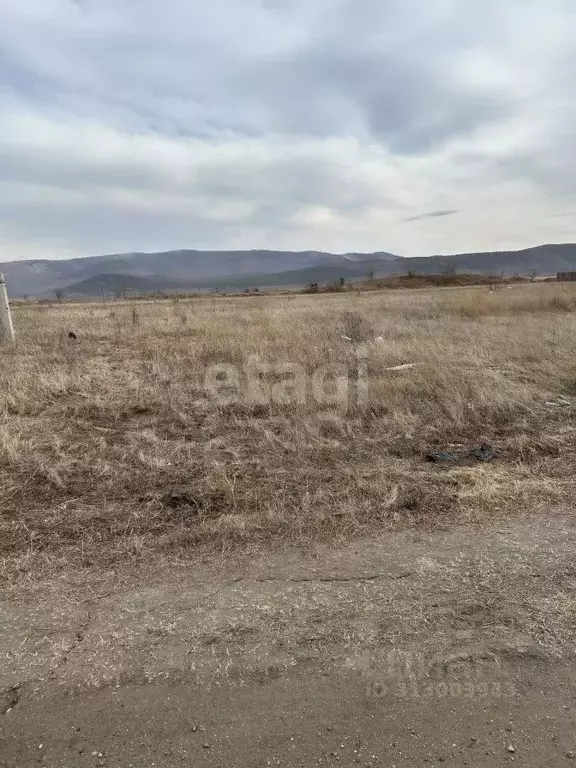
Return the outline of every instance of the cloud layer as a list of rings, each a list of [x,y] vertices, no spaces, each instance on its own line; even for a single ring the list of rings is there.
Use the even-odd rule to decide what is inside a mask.
[[[406,255],[521,247],[549,241],[575,240],[576,162],[573,125],[576,114],[576,11],[571,0],[369,0],[218,0],[207,5],[181,0],[0,0],[0,260],[175,248],[276,248],[336,250],[390,250]]]

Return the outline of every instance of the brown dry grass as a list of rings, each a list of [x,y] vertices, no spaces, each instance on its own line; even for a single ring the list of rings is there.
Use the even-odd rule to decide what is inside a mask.
[[[571,499],[573,492],[574,424],[576,385],[576,288],[568,285],[520,285],[495,293],[479,288],[330,295],[18,306],[13,313],[19,342],[0,352],[0,569],[7,579],[66,567],[116,563],[201,547],[263,546],[280,542],[304,543],[312,538],[339,539],[392,526],[472,521]],[[347,409],[320,405],[308,396],[304,404],[255,404],[249,402],[220,406],[206,395],[204,376],[208,365],[225,363],[243,367],[250,358],[273,364],[301,363],[311,375],[320,365],[337,363],[355,382],[355,346],[379,336],[385,341],[368,345],[369,396],[364,405],[351,398]],[[422,461],[427,447],[475,444],[485,440],[496,445],[502,455],[496,463],[444,469]],[[411,361],[419,366],[395,373],[386,368]],[[71,327],[79,334],[77,342],[67,339]]]

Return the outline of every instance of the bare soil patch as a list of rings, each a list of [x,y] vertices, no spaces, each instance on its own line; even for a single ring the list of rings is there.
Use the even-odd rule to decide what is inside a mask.
[[[452,526],[449,531],[388,533],[339,548],[316,545],[300,553],[295,548],[250,559],[225,556],[112,570],[58,575],[38,585],[38,590],[3,600],[0,606],[0,763],[9,768],[40,764],[50,766],[178,766],[182,764],[243,767],[407,764],[568,766],[576,749],[576,688],[573,677],[576,591],[574,516],[567,510],[550,510],[544,515],[495,524]]]

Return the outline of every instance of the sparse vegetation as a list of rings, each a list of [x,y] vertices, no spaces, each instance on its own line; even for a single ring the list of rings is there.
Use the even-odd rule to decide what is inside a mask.
[[[434,274],[419,274],[412,270],[408,270],[406,274],[375,279],[352,284],[355,290],[370,290],[416,288],[447,287],[459,287],[481,285],[487,285],[496,287],[528,281],[528,278],[517,277],[508,279],[502,277],[478,274],[456,273],[451,264],[442,273]]]
[[[202,547],[261,547],[279,541],[337,540],[384,527],[476,520],[573,498],[574,433],[576,362],[576,285],[534,283],[491,293],[487,287],[380,292],[157,301],[94,303],[21,304],[13,308],[18,344],[0,350],[0,565],[6,579],[69,565],[80,567]],[[223,407],[207,397],[204,380],[207,365],[237,365],[241,378],[247,365],[301,363],[310,375],[328,363],[349,376],[348,408],[320,405],[310,397],[296,404],[236,402]],[[477,444],[485,439],[497,446],[501,458],[496,462],[443,470],[421,460],[427,448]],[[355,401],[358,344],[365,345],[369,386],[367,402]],[[415,368],[392,373],[391,366],[417,362]],[[269,383],[275,374],[264,369],[261,378]],[[77,342],[67,339],[71,327],[79,334]]]

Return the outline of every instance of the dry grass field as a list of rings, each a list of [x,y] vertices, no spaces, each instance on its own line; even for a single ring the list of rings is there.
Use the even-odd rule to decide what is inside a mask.
[[[385,528],[422,525],[436,527],[457,521],[476,522],[572,500],[574,491],[576,388],[576,286],[527,283],[491,293],[485,287],[384,292],[44,305],[22,304],[13,308],[18,343],[0,351],[0,572],[5,580],[28,579],[63,568],[98,566],[209,549],[251,548],[343,539]],[[486,440],[499,450],[497,461],[444,467],[424,461],[427,449],[477,445]],[[224,365],[237,372],[236,397],[226,404],[207,391],[206,380],[221,386],[213,366]],[[318,371],[328,371],[325,396],[319,399],[314,382]],[[290,365],[301,365],[298,396],[287,386],[294,370]],[[329,387],[331,373],[339,379],[337,399]],[[408,362],[417,366],[397,371],[388,369]],[[358,362],[359,348],[367,357]]]

